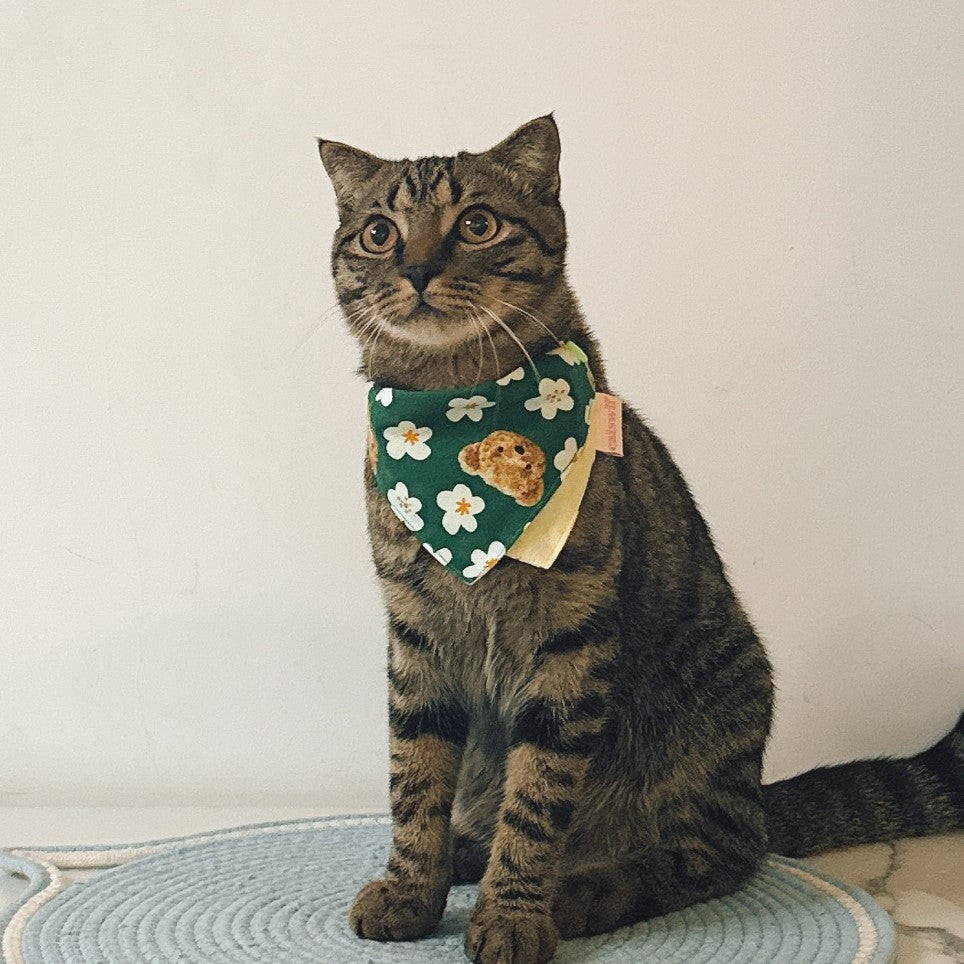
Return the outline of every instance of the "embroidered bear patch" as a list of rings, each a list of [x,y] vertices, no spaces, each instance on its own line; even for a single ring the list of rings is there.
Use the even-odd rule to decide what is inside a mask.
[[[543,477],[546,466],[546,458],[541,448],[525,436],[509,431],[499,430],[491,433],[479,442],[465,446],[458,454],[459,464],[467,474],[480,476],[487,484],[512,497],[520,506],[533,506],[541,500],[544,489]]]

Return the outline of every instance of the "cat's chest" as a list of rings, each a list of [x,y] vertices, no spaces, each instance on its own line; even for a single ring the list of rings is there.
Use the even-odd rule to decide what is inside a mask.
[[[379,495],[369,491],[368,511],[373,553],[389,612],[430,639],[448,675],[464,691],[486,691],[491,699],[511,685],[510,680],[525,677],[539,642],[552,630],[553,593],[542,571],[508,558],[473,584],[467,584],[434,560],[401,524]]]
[[[465,584],[430,559],[426,562],[417,554],[412,568],[420,573],[420,584],[425,590],[418,616],[418,630],[431,641],[444,675],[465,700],[477,709],[487,707],[511,713],[527,680],[531,678],[539,644],[552,632],[551,603],[529,567],[510,559],[502,560],[498,568],[473,585]],[[390,611],[394,608],[391,588],[386,591]]]
[[[452,687],[477,711],[510,717],[539,664],[539,646],[554,635],[581,625],[592,611],[605,603],[613,591],[612,574],[604,569],[592,571],[560,567],[543,570],[507,557],[474,584],[467,584],[436,562],[402,525],[373,484],[368,486],[368,511],[373,553],[389,612],[430,640],[444,674]],[[588,525],[584,519],[570,539],[579,545],[588,537],[579,531]]]

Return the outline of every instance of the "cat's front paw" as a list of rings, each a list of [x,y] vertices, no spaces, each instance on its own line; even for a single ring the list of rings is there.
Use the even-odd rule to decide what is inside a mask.
[[[544,964],[552,958],[558,942],[558,932],[550,915],[546,911],[532,909],[527,911],[482,897],[476,906],[466,936],[465,947],[466,955],[476,964]]]
[[[387,878],[375,880],[363,887],[354,900],[349,915],[350,926],[359,937],[383,941],[410,940],[422,937],[433,931],[441,918],[445,903],[423,890]]]

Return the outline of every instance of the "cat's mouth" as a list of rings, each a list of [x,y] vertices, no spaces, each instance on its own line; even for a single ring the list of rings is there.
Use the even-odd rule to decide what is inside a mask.
[[[442,317],[445,313],[434,305],[422,294],[407,315],[408,319],[422,318],[431,316]]]

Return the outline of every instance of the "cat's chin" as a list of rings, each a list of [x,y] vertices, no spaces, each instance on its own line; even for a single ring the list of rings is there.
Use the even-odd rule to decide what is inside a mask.
[[[481,321],[475,327],[466,319],[454,318],[437,309],[413,311],[405,320],[398,322],[393,321],[383,322],[385,333],[395,341],[433,352],[449,351],[465,343],[476,340],[478,336],[484,332]]]

